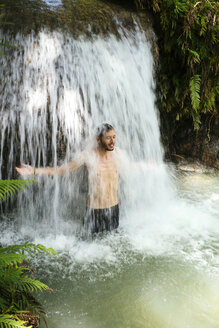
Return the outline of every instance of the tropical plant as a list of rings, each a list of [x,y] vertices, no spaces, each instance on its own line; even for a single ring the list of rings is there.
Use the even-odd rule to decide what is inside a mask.
[[[47,248],[40,244],[36,245],[27,241],[25,244],[19,245],[13,245],[5,247],[0,247],[0,328],[13,328],[18,327],[20,328],[27,327],[27,322],[25,318],[25,314],[29,316],[29,317],[35,315],[43,318],[44,311],[41,304],[34,295],[37,291],[51,290],[47,285],[33,278],[33,271],[29,264],[31,256],[39,255],[40,253],[44,252],[48,254],[58,254],[51,248]],[[10,197],[16,194],[20,191],[29,188],[30,183],[38,181],[31,179],[21,180],[0,180],[0,200],[5,201],[8,195]],[[32,327],[29,324],[28,327]]]
[[[31,256],[34,256],[44,252],[48,254],[58,254],[52,249],[44,246],[40,244],[36,245],[32,243],[26,242],[25,244],[8,246],[0,249],[0,327],[2,328],[27,327],[25,321],[21,319],[21,314],[29,312],[31,315],[35,314],[41,317],[44,313],[42,306],[33,294],[38,291],[51,290],[47,285],[33,278],[33,271],[28,264]]]
[[[0,327],[3,328],[16,328],[14,327],[21,328],[26,328],[27,326],[25,325],[27,321],[21,320],[16,316],[15,315],[11,315],[3,314],[5,315],[0,315]]]
[[[199,128],[203,116],[207,113],[214,116],[218,115],[217,110],[219,87],[218,71],[219,73],[218,24],[219,1],[209,0],[146,0],[134,0],[137,6],[143,8],[149,7],[154,12],[156,21],[155,28],[159,37],[160,59],[160,68],[157,77],[157,83],[161,109],[168,113],[169,119],[172,115],[173,120],[180,120],[184,118],[192,118],[195,130]]]
[[[7,197],[7,196],[11,197],[17,194],[19,191],[24,190],[29,188],[31,182],[32,183],[37,183],[39,182],[34,179],[19,179],[15,180],[0,180],[0,199],[1,201],[5,201]]]

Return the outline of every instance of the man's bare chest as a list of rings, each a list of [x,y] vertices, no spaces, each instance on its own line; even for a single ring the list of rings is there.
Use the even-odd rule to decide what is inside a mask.
[[[101,178],[110,179],[115,180],[113,179],[118,179],[118,166],[116,162],[114,161],[99,161],[99,164],[98,162],[96,170],[97,174],[97,177]]]
[[[118,180],[119,173],[118,172],[118,166],[117,162],[113,159],[106,160],[96,159],[95,162],[89,164],[85,166],[87,166],[88,174],[92,179],[109,181],[109,180],[113,181]]]

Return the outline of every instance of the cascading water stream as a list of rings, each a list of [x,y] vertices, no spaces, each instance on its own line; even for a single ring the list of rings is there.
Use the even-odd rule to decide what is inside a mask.
[[[95,141],[94,132],[95,127],[102,122],[109,122],[115,127],[119,147],[126,150],[129,155],[131,161],[152,161],[162,165],[162,149],[160,145],[159,127],[154,103],[153,60],[150,50],[150,45],[147,41],[144,34],[137,27],[134,35],[126,30],[120,28],[120,40],[113,36],[104,39],[97,37],[92,41],[82,39],[74,40],[69,34],[64,35],[60,32],[51,33],[46,30],[41,31],[38,35],[32,34],[26,37],[19,34],[15,37],[19,48],[10,60],[10,66],[7,58],[2,58],[1,73],[4,78],[4,90],[1,102],[1,153],[0,162],[2,166],[4,159],[4,143],[8,143],[7,165],[10,176],[14,170],[15,162],[28,163],[36,167],[50,165],[55,165],[69,161],[74,158],[74,154],[87,147],[94,145]],[[43,180],[43,185],[37,194],[27,197],[26,207],[22,196],[20,220],[26,225],[36,226],[38,221],[45,232],[45,226],[62,231],[62,224],[66,217],[74,223],[74,218],[76,210],[72,210],[72,206],[78,207],[78,200],[83,192],[83,181],[81,181],[82,172],[74,175],[70,178],[56,179],[47,178]],[[166,195],[164,184],[168,182],[164,169],[161,176],[155,171],[151,170],[148,174],[130,171],[126,179],[125,186],[121,192],[121,200],[124,210],[129,205],[136,206],[137,200],[153,201],[155,193],[160,200]],[[135,179],[139,179],[138,188]],[[65,211],[69,204],[70,211]],[[125,193],[126,201],[122,198]],[[79,187],[82,184],[82,193]],[[84,212],[79,212],[82,217]]]

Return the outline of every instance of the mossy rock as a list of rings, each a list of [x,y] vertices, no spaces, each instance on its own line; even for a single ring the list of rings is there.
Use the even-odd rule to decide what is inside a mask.
[[[137,13],[132,5],[117,2],[98,0],[63,0],[63,4],[61,6],[53,7],[48,6],[43,0],[20,0],[17,4],[9,0],[5,0],[5,7],[2,9],[0,18],[2,21],[13,22],[13,25],[1,26],[15,34],[18,32],[28,33],[33,30],[37,32],[43,27],[47,27],[51,30],[64,29],[68,30],[76,38],[80,36],[90,37],[96,35],[101,35],[105,36],[111,33],[118,36],[118,24],[122,23],[125,28],[129,29],[133,29],[133,18],[140,21],[144,30],[148,30],[148,39],[152,38],[152,27],[151,19],[146,12],[141,12]]]

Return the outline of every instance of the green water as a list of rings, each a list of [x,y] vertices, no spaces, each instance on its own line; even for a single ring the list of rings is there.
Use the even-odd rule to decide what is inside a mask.
[[[44,303],[48,313],[48,323],[50,327],[131,327],[135,328],[142,327],[218,327],[219,317],[218,309],[219,299],[219,281],[216,276],[182,261],[180,259],[166,257],[146,258],[123,266],[120,272],[115,273],[109,270],[104,278],[99,277],[97,272],[81,272],[79,277],[77,272],[73,271],[71,279],[58,279],[49,282],[54,289],[54,293],[46,297]]]
[[[219,188],[217,175],[187,173],[179,175],[178,184],[178,192],[188,201],[187,206],[194,206],[204,210],[211,208],[210,218],[217,219],[206,225],[206,230],[203,234],[193,226],[193,232],[186,233],[188,227],[181,225],[181,231],[176,239],[174,233],[167,236],[165,231],[159,236],[161,244],[159,249],[153,245],[141,248],[135,247],[125,230],[119,233],[104,236],[92,242],[75,241],[62,251],[62,263],[57,263],[55,259],[39,264],[37,272],[53,289],[53,293],[43,295],[42,300],[47,312],[47,320],[50,328],[73,328],[77,327],[96,328],[102,327],[113,328],[197,328],[217,328],[219,324],[219,253],[218,226],[212,226],[212,222],[218,223]],[[145,229],[145,238],[147,238],[147,233]],[[157,238],[155,231],[153,238]],[[61,238],[59,243],[64,244]]]

